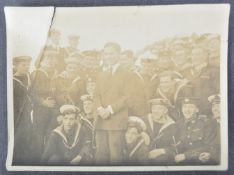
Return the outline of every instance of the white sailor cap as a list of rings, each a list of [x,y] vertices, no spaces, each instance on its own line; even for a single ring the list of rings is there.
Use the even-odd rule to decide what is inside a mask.
[[[141,118],[134,116],[130,116],[128,120],[128,127],[136,127],[138,131],[143,132],[141,131],[146,131],[147,128],[145,123]]]
[[[69,114],[76,113],[80,112],[80,109],[76,106],[68,104],[66,104],[60,107],[60,113],[63,115]]]
[[[208,97],[208,101],[213,105],[214,104],[220,104],[221,99],[220,98],[220,94],[216,94],[212,95]]]

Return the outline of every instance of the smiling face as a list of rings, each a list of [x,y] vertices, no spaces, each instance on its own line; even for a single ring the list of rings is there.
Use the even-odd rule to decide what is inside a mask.
[[[140,136],[138,132],[137,128],[133,127],[129,127],[126,132],[125,134],[125,138],[128,145],[129,144],[136,142],[136,141],[139,137]]]
[[[198,111],[199,113],[199,110],[195,104],[183,104],[182,107],[182,112],[186,120],[187,119],[188,119],[194,116],[194,113],[195,115]]]
[[[63,125],[65,132],[67,132],[71,131],[74,127],[77,121],[76,114],[74,113],[70,113],[72,114],[65,114],[63,117],[63,121],[62,119]]]

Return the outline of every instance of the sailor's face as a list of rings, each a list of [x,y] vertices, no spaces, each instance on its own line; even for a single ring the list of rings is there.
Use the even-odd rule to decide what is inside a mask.
[[[17,72],[21,74],[21,75],[25,75],[28,74],[29,70],[30,62],[25,61],[23,62],[18,63],[18,65],[16,67]]]
[[[220,104],[216,103],[218,104],[214,104],[212,105],[212,109],[213,117],[216,118],[220,118]]]
[[[182,107],[182,112],[185,118],[188,119],[194,116],[194,114],[195,114],[199,111],[196,105],[194,104],[183,104]]]
[[[119,58],[120,54],[115,48],[111,47],[105,47],[102,54],[103,54],[103,58],[104,62],[108,65],[113,65],[117,63]]]
[[[63,123],[64,129],[65,131],[69,131],[69,130],[73,129],[77,121],[76,116],[76,114],[67,114],[63,116]]]
[[[152,115],[152,117],[153,121],[158,122],[167,112],[168,111],[166,107],[162,105],[152,105],[151,109]]]
[[[129,127],[126,132],[125,137],[127,144],[129,144],[133,143],[138,139],[139,135],[139,134],[136,128],[134,127]]]
[[[93,102],[91,101],[87,101],[89,100],[83,102],[84,113],[85,112],[87,114],[91,114],[93,111]]]

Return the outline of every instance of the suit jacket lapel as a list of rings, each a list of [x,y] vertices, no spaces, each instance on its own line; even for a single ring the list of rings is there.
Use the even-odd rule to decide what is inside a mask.
[[[100,78],[100,86],[101,94],[107,93],[105,92],[109,90],[111,86],[111,81],[110,83],[111,79],[111,75],[109,75],[108,77],[107,72],[102,72]]]
[[[118,83],[120,83],[118,79],[119,79],[120,73],[120,68],[118,67],[114,74],[109,76],[106,76],[104,71],[102,77],[103,78],[102,85],[101,83],[102,89],[102,94],[104,94],[108,92],[113,88],[117,86]]]

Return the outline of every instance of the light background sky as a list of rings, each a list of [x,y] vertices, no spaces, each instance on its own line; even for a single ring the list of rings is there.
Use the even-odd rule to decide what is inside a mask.
[[[12,64],[11,62],[13,57],[25,55],[30,56],[33,58],[32,66],[34,61],[38,56],[42,47],[46,43],[47,39],[50,24],[51,26],[51,19],[53,15],[54,9],[53,7],[42,7],[44,8],[36,7],[32,8],[26,7],[5,7],[6,24],[7,32],[7,59],[11,59],[9,61],[8,68]]]
[[[117,42],[121,45],[123,49],[131,49],[134,51],[138,51],[147,45],[164,38],[168,37],[186,35],[190,35],[193,33],[217,33],[222,34],[225,30],[225,20],[227,17],[227,13],[224,13],[225,9],[223,5],[176,5],[172,6],[161,6],[115,7],[65,8],[56,8],[56,13],[51,27],[60,30],[62,34],[61,43],[62,47],[67,45],[67,36],[71,34],[75,34],[80,36],[79,50],[96,49],[101,49],[106,42],[112,41]],[[8,35],[9,39],[10,57],[25,55],[32,56],[35,60],[45,42],[53,13],[53,8],[17,8],[13,7],[6,10],[7,18]]]
[[[111,41],[116,41],[124,48],[130,48],[128,49],[138,50],[144,47],[145,45],[150,44],[157,40],[177,35],[189,35],[193,33],[220,33],[223,29],[222,21],[224,17],[222,7],[221,9],[216,6],[209,5],[203,6],[189,6],[186,5],[182,6],[172,6],[130,7],[126,7],[90,8],[71,8],[68,10],[65,8],[56,9],[56,15],[54,19],[53,28],[59,29],[63,35],[63,40],[61,44],[66,45],[66,36],[70,34],[75,34],[80,35],[80,49],[101,49],[106,42]]]

